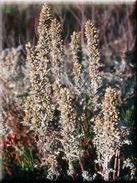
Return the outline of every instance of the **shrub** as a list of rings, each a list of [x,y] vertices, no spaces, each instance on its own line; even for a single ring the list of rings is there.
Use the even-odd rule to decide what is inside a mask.
[[[129,167],[132,169],[127,179],[134,179],[136,170],[134,161],[136,161],[133,154],[127,155],[126,152],[132,145],[133,139],[130,139],[131,129],[127,124],[127,121],[132,120],[134,124],[134,119],[130,118],[130,112],[122,112],[124,104],[131,99],[128,95],[134,89],[134,85],[129,87],[128,94],[124,95],[126,87],[123,75],[117,72],[117,64],[113,65],[116,72],[111,73],[109,66],[106,72],[104,66],[101,62],[100,56],[98,34],[94,24],[89,20],[85,23],[84,30],[85,35],[84,39],[80,32],[73,32],[69,45],[65,45],[62,39],[61,22],[52,15],[50,6],[44,4],[41,10],[38,27],[38,40],[35,46],[30,43],[26,44],[27,57],[30,67],[29,73],[30,83],[29,91],[25,101],[24,107],[25,115],[23,122],[24,128],[27,129],[25,135],[33,134],[33,138],[31,142],[35,143],[36,149],[36,157],[28,151],[29,144],[25,145],[22,136],[21,145],[22,151],[18,153],[18,158],[13,162],[24,169],[34,170],[34,167],[43,171],[42,177],[53,180],[60,179],[71,179],[76,180],[81,179],[89,181],[100,178],[106,180],[111,180],[126,179],[127,175],[125,170]],[[11,148],[13,155],[18,148],[18,143]],[[125,66],[121,68],[123,73],[128,66],[124,62]],[[127,80],[131,77],[129,73]],[[132,75],[134,81],[136,76]],[[8,158],[13,161],[12,157]],[[135,105],[131,104],[132,108]],[[9,148],[6,153],[9,153]]]

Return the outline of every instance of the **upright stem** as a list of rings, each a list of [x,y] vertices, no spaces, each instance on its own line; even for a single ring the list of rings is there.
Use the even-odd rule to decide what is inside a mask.
[[[113,179],[114,181],[116,178],[116,174],[117,162],[117,151],[116,149],[115,159],[114,166]]]
[[[120,150],[118,150],[118,166],[117,177],[119,177],[120,173]]]

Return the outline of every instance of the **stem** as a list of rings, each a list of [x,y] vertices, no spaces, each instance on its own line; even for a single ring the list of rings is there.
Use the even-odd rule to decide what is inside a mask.
[[[118,150],[118,168],[117,177],[119,177],[120,173],[120,150]]]
[[[116,178],[116,174],[117,162],[117,149],[116,151],[115,157],[114,168],[115,173],[114,171],[113,173],[113,180],[117,179]]]
[[[79,160],[81,171],[84,171],[84,167],[83,162],[80,158]]]

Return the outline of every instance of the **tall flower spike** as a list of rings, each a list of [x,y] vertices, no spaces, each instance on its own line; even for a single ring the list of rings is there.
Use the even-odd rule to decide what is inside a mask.
[[[50,100],[47,92],[46,92],[50,86],[50,82],[49,84],[47,75],[48,73],[47,66],[48,60],[46,55],[43,55],[41,50],[43,50],[39,45],[39,50],[38,47],[34,50],[32,50],[30,43],[27,46],[26,44],[27,52],[27,58],[30,63],[31,70],[30,73],[31,90],[30,92],[31,96],[28,97],[26,103],[26,105],[31,102],[30,109],[32,109],[34,110],[31,110],[32,114],[31,116],[32,116],[31,122],[36,125],[37,122],[43,121],[43,119],[48,120],[51,120],[52,118],[52,112]],[[25,106],[25,110],[29,110],[29,108]],[[45,118],[44,116],[46,111],[46,119]],[[27,116],[27,112],[26,115],[27,119],[28,118]],[[47,90],[44,89],[48,88],[47,89]],[[39,42],[38,44],[40,44]],[[46,106],[46,110],[45,109]]]
[[[31,124],[31,120],[34,116],[33,115],[33,106],[34,102],[32,97],[31,95],[27,97],[24,105],[24,109],[25,113],[24,122],[25,125],[29,125]],[[30,41],[27,45],[26,43],[27,58],[27,59],[29,63],[31,68],[31,72],[29,73],[30,77],[29,76],[31,85],[32,89],[33,87],[32,88],[33,83],[33,77],[34,67],[35,69],[34,65],[34,61],[35,57],[34,56],[32,47],[30,43]],[[33,89],[32,90],[33,92]]]
[[[73,63],[73,67],[74,79],[76,87],[80,87],[80,82],[81,80],[80,81],[81,77],[80,79],[81,69],[80,58],[81,60],[80,55],[81,48],[80,44],[81,46],[80,39],[80,35],[79,37],[78,33],[74,32],[73,33],[71,37],[71,42],[70,44],[72,56]]]
[[[50,6],[47,6],[46,2],[42,7],[40,14],[39,22],[38,27],[39,38],[43,38],[42,37],[49,27],[51,22],[52,17],[50,8],[48,7]]]
[[[80,134],[78,134],[77,135],[78,123],[76,112],[74,107],[74,103],[75,104],[73,100],[75,100],[69,89],[65,88],[61,88],[60,91],[60,95],[59,106],[61,113],[60,121],[62,129],[61,134],[63,139],[61,140],[63,148],[64,148],[65,157],[68,162],[69,166],[69,170],[68,172],[69,174],[73,174],[73,165],[72,165],[74,160],[78,160],[79,158],[80,153],[79,144],[79,139],[78,135],[80,136]]]
[[[117,94],[113,88],[109,87],[106,90],[104,100],[102,104],[102,112],[96,117],[95,121],[94,132],[95,132],[94,143],[96,147],[98,158],[98,163],[103,167],[103,171],[99,173],[101,173],[105,180],[108,180],[109,178],[110,171],[109,169],[109,165],[112,158],[115,155],[116,151],[120,149],[121,145],[121,136],[119,128],[117,123],[119,118],[118,116],[118,112],[116,108],[117,100]]]
[[[52,67],[52,71],[54,75],[55,79],[57,79],[57,77],[60,81],[61,80],[63,69],[63,48],[62,43],[63,45],[62,41],[63,42],[61,38],[61,24],[55,19],[53,19],[51,23],[50,34],[51,32],[51,46],[50,44],[51,48],[49,49],[51,49]]]
[[[49,29],[50,31],[51,22],[53,18],[53,16],[52,16],[50,7],[45,3],[42,7],[42,9],[40,15],[38,27],[38,33],[39,37],[37,46],[35,48],[37,52],[37,48],[39,50],[41,47],[41,52],[43,55],[48,54],[49,54],[49,50],[50,38],[50,33]]]
[[[89,75],[91,82],[91,91],[93,99],[93,103],[97,105],[97,98],[96,94],[99,87],[101,83],[101,77],[99,71],[99,69],[101,65],[99,61],[100,61],[100,56],[98,48],[97,49],[98,43],[98,38],[97,33],[95,27],[91,21],[87,21],[85,25],[85,34],[87,41],[87,51],[89,63]]]
[[[52,95],[51,76],[52,78],[50,59],[49,60],[50,54],[49,55],[50,49],[49,45],[51,42],[51,37],[50,33],[51,21],[50,10],[47,6],[46,4],[45,4],[42,9],[40,16],[39,24],[38,29],[39,37],[38,42],[33,51],[31,44],[26,45],[27,50],[27,58],[30,63],[31,70],[30,71],[30,81],[31,85],[30,90],[30,95],[26,100],[25,110],[26,112],[26,116],[24,120],[28,121],[29,124],[30,122],[30,128],[33,129],[33,130],[37,137],[37,141],[36,143],[38,150],[38,154],[40,158],[41,162],[41,166],[48,166],[48,157],[52,154],[54,155],[57,151],[57,149],[55,148],[57,140],[58,133],[53,130],[53,124],[54,106],[52,102]]]
[[[39,36],[38,43],[33,51],[32,50],[29,45],[28,50],[28,56],[30,52],[30,59],[31,67],[30,78],[32,90],[31,91],[33,95],[33,101],[35,101],[34,107],[33,108],[36,114],[38,114],[41,109],[41,114],[40,114],[36,116],[40,118],[38,121],[43,121],[44,119],[48,121],[52,120],[53,115],[52,114],[52,108],[50,99],[49,95],[50,93],[51,85],[48,77],[51,75],[50,69],[48,65],[49,65],[50,61],[49,60],[49,52],[50,36],[50,29],[52,18],[52,16],[50,12],[51,11],[47,4],[44,4],[41,11],[39,21],[38,30]],[[43,114],[46,112],[46,115]]]

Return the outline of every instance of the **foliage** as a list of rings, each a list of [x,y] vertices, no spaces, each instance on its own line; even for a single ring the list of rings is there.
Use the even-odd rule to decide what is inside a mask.
[[[23,171],[33,171],[34,167],[34,161],[33,159],[35,147],[32,143],[34,144],[34,142],[31,136],[27,134],[21,132],[17,134],[17,133],[11,130],[10,132],[3,137],[3,152],[2,152],[4,171],[10,176],[14,176],[14,173],[16,172],[13,171],[15,168],[20,169]]]

